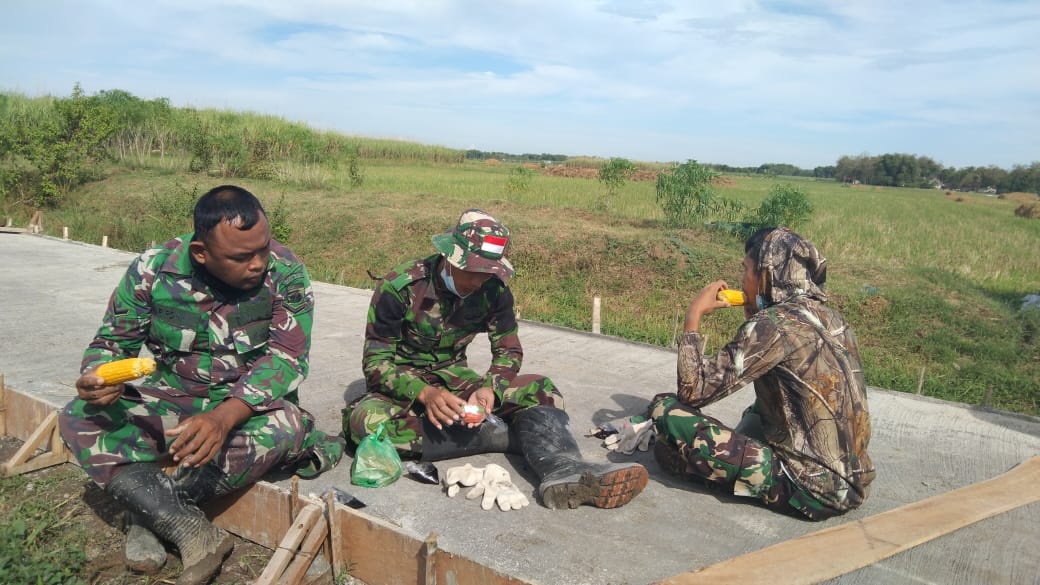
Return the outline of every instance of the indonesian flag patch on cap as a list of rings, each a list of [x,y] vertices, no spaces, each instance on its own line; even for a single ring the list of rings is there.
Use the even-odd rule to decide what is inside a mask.
[[[481,251],[485,253],[496,255],[502,255],[508,242],[508,238],[494,235],[485,235],[481,244]]]

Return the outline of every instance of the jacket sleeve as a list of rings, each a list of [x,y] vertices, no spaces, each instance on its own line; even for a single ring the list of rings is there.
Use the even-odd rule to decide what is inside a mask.
[[[133,261],[112,293],[100,326],[94,338],[85,351],[81,363],[81,374],[105,363],[119,359],[137,356],[147,336],[151,321],[151,285],[155,277],[155,272],[149,265],[150,253],[145,253]]]
[[[414,400],[427,384],[412,367],[396,364],[397,349],[403,335],[403,325],[406,309],[404,294],[392,286],[389,281],[384,280],[374,293],[369,307],[362,361],[363,370],[369,391],[376,391],[398,400]]]
[[[695,407],[701,407],[719,400],[761,377],[781,361],[786,354],[778,329],[765,315],[749,320],[742,325],[734,339],[713,356],[704,355],[704,337],[698,333],[686,333],[680,337],[677,363],[678,397],[682,403]]]
[[[230,388],[230,396],[241,399],[257,411],[262,410],[275,400],[286,398],[298,404],[297,390],[309,372],[309,355],[315,303],[312,287],[305,267],[299,263],[293,263],[289,269],[272,283],[272,315],[270,324],[267,351],[253,362],[249,371]]]
[[[492,359],[485,377],[484,384],[491,387],[501,396],[522,368],[523,352],[518,333],[518,324],[515,317],[514,300],[510,289],[504,287],[496,302],[491,308],[491,317],[489,321],[488,335],[492,355]]]

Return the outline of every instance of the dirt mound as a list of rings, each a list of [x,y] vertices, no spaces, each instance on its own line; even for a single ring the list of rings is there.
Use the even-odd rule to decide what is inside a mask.
[[[997,195],[998,199],[1008,200],[1026,204],[1038,201],[1040,197],[1034,193],[1022,192],[1013,192]]]
[[[542,174],[548,176],[571,178],[578,178],[598,180],[599,178],[600,169],[596,167],[584,167],[561,165],[550,165],[542,169]],[[656,171],[645,169],[640,169],[635,171],[628,176],[628,180],[635,182],[646,181],[656,181],[658,173]]]
[[[1031,203],[1025,203],[1016,208],[1015,213],[1016,216],[1032,219],[1040,219],[1040,202],[1035,202]]]

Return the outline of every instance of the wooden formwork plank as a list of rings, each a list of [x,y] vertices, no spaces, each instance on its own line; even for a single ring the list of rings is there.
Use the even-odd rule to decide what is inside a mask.
[[[813,585],[867,566],[918,545],[976,522],[1040,500],[1040,456],[1033,456],[1011,470],[997,477],[858,520],[789,540],[688,573],[678,575],[659,581],[654,585],[691,585],[727,583],[740,583],[744,585],[772,585],[780,577],[786,585]]]
[[[0,477],[9,477],[68,462],[68,453],[61,441],[57,425],[57,410],[51,412],[9,460],[0,465]],[[42,448],[46,441],[48,450],[40,454],[35,452]]]
[[[290,583],[294,581],[285,572],[301,549],[301,544],[306,540],[309,546],[319,546],[326,533],[326,529],[323,517],[323,512],[320,506],[311,504],[305,507],[293,522],[291,527],[285,534],[261,575],[256,580],[256,585],[273,585],[280,582],[284,579]],[[312,535],[320,520],[321,526],[317,533],[320,533],[320,539],[315,543]],[[302,571],[307,571],[305,566]]]
[[[14,437],[23,441],[28,439],[51,413],[56,410],[54,406],[9,386],[5,386],[3,393],[3,410],[0,414],[4,417],[3,429],[5,435]]]
[[[276,549],[283,536],[289,529],[292,522],[290,498],[288,493],[267,482],[258,482],[249,488],[208,504],[205,508],[213,518],[214,523],[226,530],[269,549]]]

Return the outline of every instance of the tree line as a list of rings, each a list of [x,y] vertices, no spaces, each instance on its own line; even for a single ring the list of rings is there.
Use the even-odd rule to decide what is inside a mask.
[[[583,159],[548,153],[511,153],[453,149],[398,141],[351,137],[333,132],[323,132],[273,116],[171,106],[166,98],[144,100],[122,90],[105,90],[89,96],[76,83],[71,96],[30,98],[0,91],[0,199],[12,199],[35,206],[57,205],[69,189],[99,176],[104,162],[115,161],[132,167],[153,164],[155,160],[180,163],[191,171],[215,176],[264,178],[306,173],[309,168],[348,165],[352,186],[360,185],[364,175],[359,160],[411,160],[441,163],[460,163],[467,159],[566,164]],[[876,185],[1001,192],[1022,191],[1040,193],[1040,161],[1006,170],[994,166],[955,168],[941,165],[929,157],[905,154],[842,156],[834,166],[821,166],[809,171],[787,163],[769,163],[750,168],[708,163],[705,167],[716,172],[781,176],[800,176]]]

